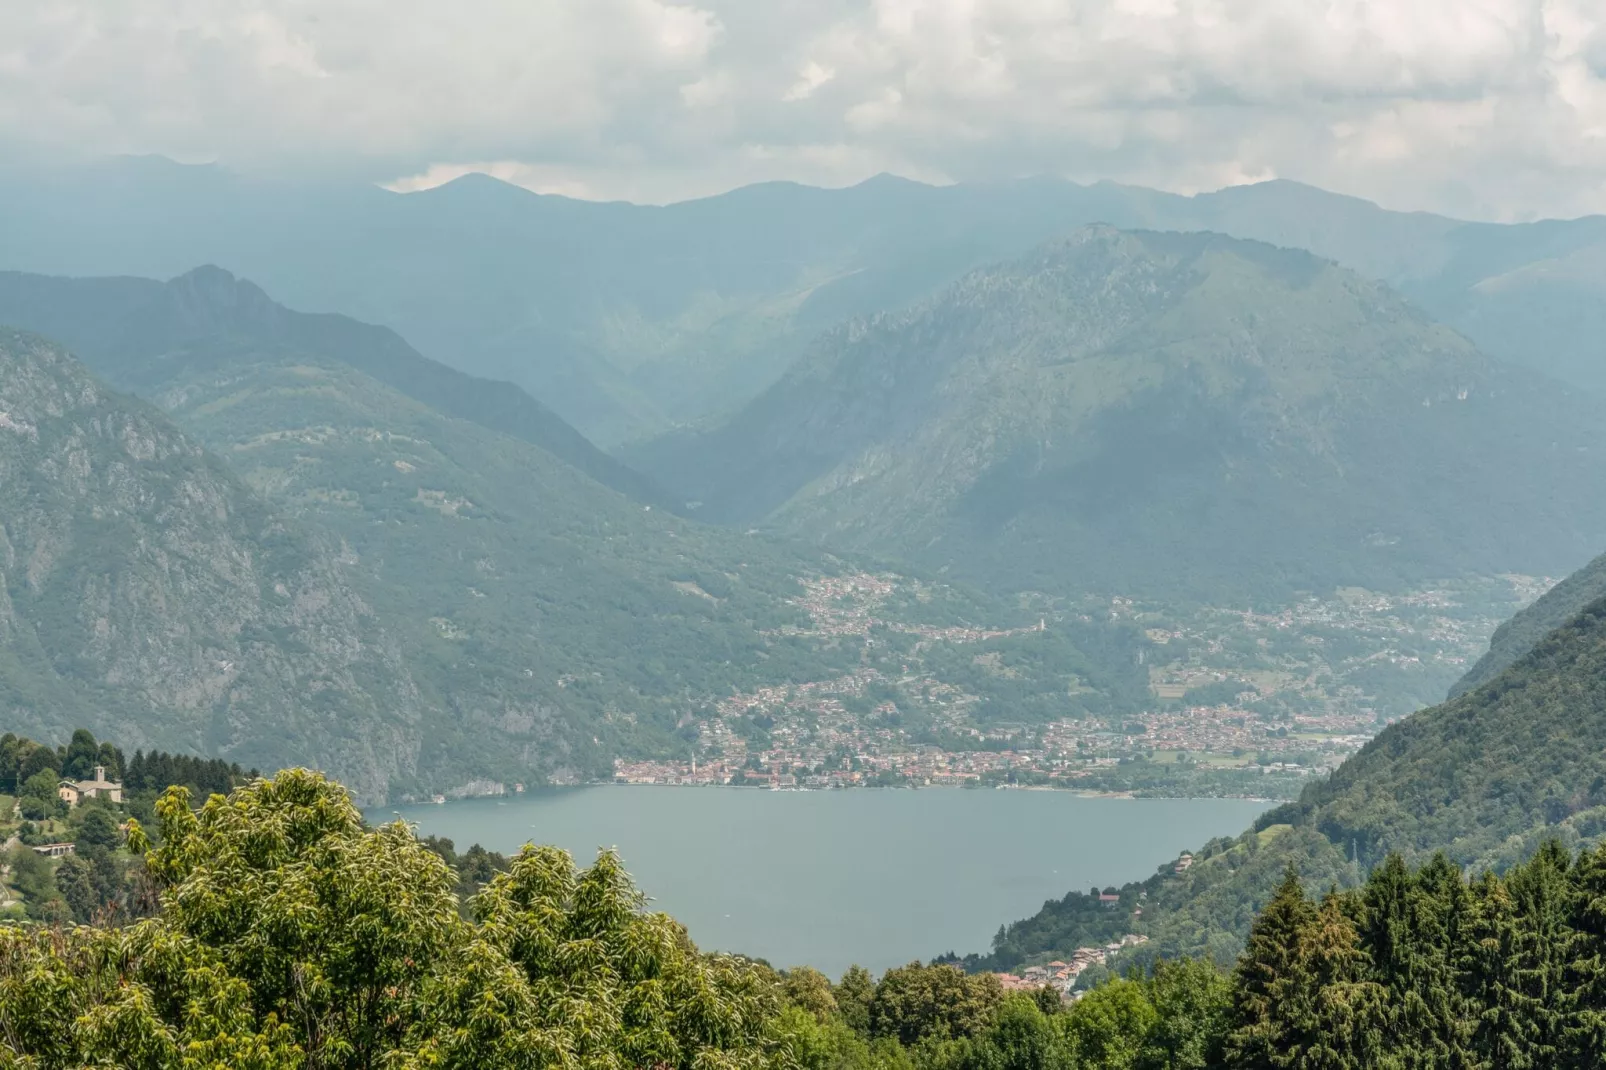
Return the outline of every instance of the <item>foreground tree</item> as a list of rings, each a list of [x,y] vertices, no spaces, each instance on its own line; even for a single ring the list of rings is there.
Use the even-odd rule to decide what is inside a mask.
[[[400,823],[368,830],[344,790],[314,773],[288,771],[192,809],[184,789],[169,790],[158,805],[161,845],[146,855],[146,867],[160,890],[160,913],[127,929],[0,929],[0,1067],[132,1067],[501,1068],[743,1070],[790,1065],[789,1051],[775,1025],[780,998],[771,974],[728,956],[702,956],[668,916],[647,913],[617,858],[606,852],[586,871],[552,848],[528,848],[471,903],[476,923],[460,916],[450,867]]]

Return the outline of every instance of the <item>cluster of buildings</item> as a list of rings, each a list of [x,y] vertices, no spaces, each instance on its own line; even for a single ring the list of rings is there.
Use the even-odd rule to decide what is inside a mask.
[[[1385,717],[1360,681],[1381,663],[1417,672],[1426,664],[1459,665],[1480,648],[1494,622],[1463,611],[1449,590],[1387,596],[1353,590],[1263,611],[1206,607],[1180,623],[1128,598],[1110,599],[1108,614],[1146,628],[1154,709],[1127,716],[979,728],[971,715],[980,699],[924,670],[919,653],[929,643],[971,643],[1046,628],[1046,621],[1015,630],[915,625],[886,620],[894,595],[922,600],[932,593],[895,575],[862,574],[804,579],[798,604],[810,621],[783,631],[829,641],[861,639],[868,655],[861,666],[834,679],[761,687],[722,699],[699,727],[698,741],[678,760],[616,763],[615,779],[626,783],[762,785],[779,789],[830,788],[888,784],[949,785],[1001,782],[1117,790],[1128,783],[1113,767],[1136,757],[1218,770],[1299,778],[1331,770],[1372,737]],[[917,643],[902,659],[872,654],[887,632],[915,635]],[[1530,597],[1547,582],[1523,577],[1506,577],[1517,597]],[[1190,693],[1206,686],[1210,693],[1188,703]],[[975,654],[977,666],[996,654]]]
[[[1125,949],[1146,943],[1149,937],[1139,934],[1127,934],[1118,941],[1099,947],[1085,947],[1077,949],[1071,956],[1069,961],[1056,960],[1045,964],[1025,967],[1018,974],[1000,973],[996,975],[1005,991],[1031,991],[1047,986],[1059,990],[1062,999],[1069,1001],[1075,998],[1073,991],[1078,978],[1090,966],[1107,964],[1113,956]]]

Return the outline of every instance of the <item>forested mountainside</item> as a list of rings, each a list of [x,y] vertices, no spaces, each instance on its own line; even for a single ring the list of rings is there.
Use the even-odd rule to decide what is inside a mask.
[[[1606,335],[1606,222],[1598,218],[1505,226],[1399,212],[1291,182],[1275,181],[1187,197],[1108,183],[1086,186],[1048,178],[939,188],[885,176],[839,191],[773,183],[663,208],[542,196],[475,174],[433,190],[403,196],[372,187],[261,182],[221,170],[143,157],[47,174],[0,170],[0,267],[57,274],[170,276],[209,261],[243,273],[298,308],[343,312],[395,328],[427,355],[480,375],[515,381],[605,447],[719,415],[744,403],[778,378],[812,335],[851,318],[907,305],[989,262],[1018,255],[1091,222],[1130,228],[1210,230],[1309,250],[1396,286],[1492,354],[1592,388],[1606,387],[1599,339]]]
[[[1049,959],[1131,929],[1131,912],[1141,906],[1141,930],[1154,938],[1145,955],[1173,952],[1205,953],[1226,962],[1236,953],[1255,911],[1268,901],[1284,867],[1293,864],[1311,888],[1353,885],[1392,851],[1417,864],[1442,851],[1452,862],[1471,871],[1502,870],[1534,854],[1545,840],[1555,839],[1568,849],[1598,843],[1606,832],[1606,603],[1606,598],[1590,604],[1490,682],[1388,727],[1326,780],[1308,786],[1299,800],[1271,811],[1241,837],[1209,843],[1184,868],[1167,864],[1152,878],[1120,888],[1121,908],[1111,911],[1082,891],[1045,904],[1040,914],[1000,929],[992,955],[970,960],[972,967]]]
[[[1606,540],[1606,503],[1583,489],[1606,481],[1597,456],[1606,419],[1592,399],[1561,385],[1500,366],[1386,288],[1309,254],[1216,236],[1123,232],[1095,226],[1019,259],[983,269],[906,312],[881,315],[829,332],[784,379],[714,431],[668,438],[628,455],[710,518],[770,528],[842,548],[897,556],[1001,589],[1164,591],[1167,598],[1273,597],[1349,584],[1388,589],[1426,577],[1520,569],[1560,572],[1574,567]]]
[[[435,411],[538,446],[601,483],[644,503],[667,507],[669,500],[645,479],[595,447],[569,424],[517,386],[473,377],[419,354],[393,331],[336,314],[301,314],[273,301],[257,285],[209,265],[164,282],[134,277],[70,278],[0,272],[0,321],[59,341],[123,389],[141,393],[183,377],[190,368],[212,362],[218,349],[230,345],[269,345],[354,369]]]
[[[686,757],[699,739],[699,723],[723,723],[717,704],[735,695],[805,685],[857,691],[879,678],[956,684],[955,695],[986,711],[992,690],[1043,705],[1042,716],[1127,712],[1147,693],[1138,637],[1078,649],[1077,633],[1099,640],[1098,626],[1071,622],[1023,635],[1044,617],[957,587],[885,576],[874,582],[893,594],[844,628],[830,619],[837,578],[859,574],[866,564],[693,522],[614,492],[542,448],[433,408],[332,354],[269,331],[254,336],[238,318],[217,335],[192,335],[180,350],[101,352],[92,367],[155,402],[284,514],[338,548],[342,579],[361,596],[396,647],[419,719],[410,762],[378,780],[351,778],[366,799],[550,779],[562,782],[611,774],[613,757]],[[969,663],[1003,643],[1024,668],[992,676]],[[241,756],[265,768],[319,758],[286,749]],[[930,636],[968,628],[1004,637],[951,644]],[[100,329],[93,301],[74,303],[81,335]],[[67,707],[40,731],[76,725]],[[188,287],[186,299],[200,303],[217,289]],[[224,312],[193,311],[194,322],[224,320]],[[753,727],[731,712],[739,731]],[[105,318],[122,323],[118,305]]]
[[[1449,697],[1453,698],[1494,678],[1534,647],[1538,642],[1595,601],[1606,596],[1606,554],[1569,576],[1499,627],[1492,636],[1489,650],[1450,690]]]
[[[381,795],[392,780],[415,773],[425,707],[396,638],[351,584],[336,544],[309,533],[277,511],[152,407],[107,390],[64,352],[33,335],[0,332],[0,563],[0,705],[6,726],[50,739],[78,723],[136,746],[223,753],[247,764],[317,764],[338,772],[366,793]]]

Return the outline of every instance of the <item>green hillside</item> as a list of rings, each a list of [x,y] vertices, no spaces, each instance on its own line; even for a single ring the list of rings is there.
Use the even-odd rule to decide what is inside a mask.
[[[1417,864],[1440,851],[1466,870],[1505,869],[1531,856],[1549,838],[1571,849],[1600,842],[1606,835],[1606,600],[1597,600],[1489,683],[1389,727],[1324,781],[1309,786],[1298,801],[1272,810],[1242,836],[1208,844],[1181,873],[1168,863],[1151,879],[1121,888],[1123,910],[1109,911],[1080,891],[1046,904],[1039,914],[1002,929],[990,956],[971,960],[973,967],[1061,957],[1076,947],[1131,930],[1133,909],[1143,907],[1139,929],[1155,937],[1147,954],[1182,951],[1209,954],[1224,963],[1236,954],[1255,910],[1267,903],[1285,866],[1293,863],[1311,888],[1354,884],[1392,851]]]
[[[689,756],[718,700],[763,688],[831,680],[870,668],[897,679],[922,664],[985,699],[993,682],[945,643],[923,643],[913,631],[886,637],[816,628],[806,599],[823,578],[858,572],[862,564],[687,520],[609,489],[539,446],[436,409],[343,358],[336,344],[303,345],[292,331],[251,330],[295,315],[282,310],[245,320],[193,307],[204,300],[230,307],[261,294],[248,284],[197,287],[188,275],[172,284],[191,305],[191,321],[228,324],[169,349],[124,331],[117,346],[85,353],[92,369],[156,402],[264,497],[336,547],[345,574],[400,646],[422,719],[413,762],[387,789],[402,794],[475,789],[475,782],[572,781],[611,774],[613,756]],[[1127,710],[1143,696],[1146,682],[1132,650],[1116,641],[1096,661],[1083,655],[1065,630],[1002,639],[1031,670],[1006,681],[1010,693],[1037,696],[1045,717]],[[926,584],[904,588],[877,611],[900,626],[1023,628],[1043,618],[951,586]],[[80,338],[107,322],[126,323],[118,305],[74,304]],[[272,753],[252,756],[252,763],[274,768]],[[63,283],[87,293],[98,283]]]
[[[1453,698],[1494,678],[1528,652],[1540,641],[1595,601],[1606,596],[1606,556],[1601,556],[1566,578],[1498,628],[1491,639],[1489,650],[1450,690],[1449,697]]]
[[[783,380],[712,432],[668,438],[628,455],[712,519],[767,527],[839,547],[904,558],[1000,589],[1143,591],[1174,598],[1270,597],[1349,584],[1388,589],[1436,575],[1570,569],[1606,538],[1606,477],[1594,457],[1606,421],[1592,402],[1555,383],[1508,371],[1383,287],[1305,253],[1210,235],[1131,233],[1091,228],[1018,259],[975,272],[931,300],[830,331]]]
[[[4,330],[0,335],[0,483],[6,504],[0,522],[0,719],[11,729],[51,739],[80,723],[135,747],[201,750],[251,764],[318,763],[347,777],[366,794],[382,796],[389,782],[415,774],[425,708],[394,636],[356,590],[335,546],[287,519],[148,405],[106,390],[58,348],[35,337]]]

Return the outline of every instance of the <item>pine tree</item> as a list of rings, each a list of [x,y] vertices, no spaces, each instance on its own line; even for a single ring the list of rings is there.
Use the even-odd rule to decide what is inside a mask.
[[[1565,986],[1566,950],[1571,932],[1568,916],[1572,889],[1568,875],[1571,860],[1566,850],[1554,840],[1546,842],[1528,863],[1515,868],[1503,882],[1515,907],[1506,973],[1520,1048],[1510,1066],[1548,1067],[1557,1065],[1569,1012],[1570,995]]]
[[[1302,938],[1300,969],[1285,990],[1284,998],[1295,1027],[1284,1037],[1288,1045],[1281,1065],[1312,1070],[1371,1070],[1382,1066],[1419,1065],[1401,1056],[1412,1049],[1412,1038],[1389,1036],[1384,987],[1367,979],[1371,963],[1337,893],[1329,893]]]
[[[1461,955],[1454,943],[1465,938],[1467,893],[1457,868],[1441,855],[1413,875],[1398,855],[1392,854],[1370,876],[1362,897],[1361,939],[1372,959],[1371,977],[1386,989],[1388,1026],[1394,1052],[1402,1067],[1447,1068],[1468,1065],[1471,1059],[1464,1042],[1470,1015],[1461,997],[1455,959]],[[1452,939],[1451,918],[1456,918],[1456,937]]]
[[[1299,982],[1303,937],[1315,922],[1316,910],[1306,896],[1297,870],[1289,866],[1279,887],[1254,922],[1244,952],[1235,968],[1231,1027],[1227,1038],[1225,1065],[1236,1070],[1267,1070],[1288,1065],[1284,1057],[1289,1048],[1291,1025],[1287,1018],[1286,990]]]
[[[1477,1011],[1469,1046],[1477,1065],[1494,1070],[1523,1070],[1535,1066],[1530,1049],[1532,1023],[1516,975],[1519,921],[1518,908],[1503,881],[1487,872],[1471,889],[1473,906],[1467,957],[1461,965],[1463,983]]]
[[[1565,1030],[1565,1063],[1573,1067],[1597,1067],[1606,1061],[1606,844],[1580,855],[1570,874],[1573,893],[1569,921],[1571,940],[1567,955],[1565,983],[1571,995]]]

